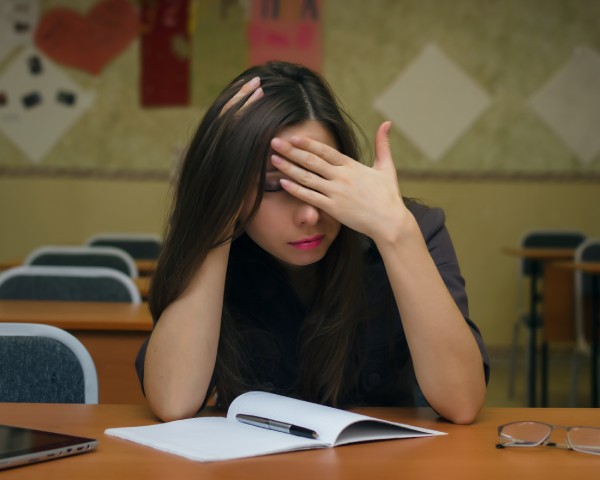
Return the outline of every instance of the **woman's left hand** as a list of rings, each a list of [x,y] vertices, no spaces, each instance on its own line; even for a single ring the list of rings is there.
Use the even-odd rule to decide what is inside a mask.
[[[382,123],[377,131],[375,145],[376,158],[373,167],[368,167],[341,153],[332,147],[306,137],[293,137],[288,141],[278,138],[273,139],[271,146],[279,155],[273,155],[272,164],[289,178],[280,180],[282,187],[290,194],[332,216],[343,224],[372,238],[376,241],[396,237],[407,212],[400,193],[397,176],[390,149],[388,136],[391,125],[390,121]]]

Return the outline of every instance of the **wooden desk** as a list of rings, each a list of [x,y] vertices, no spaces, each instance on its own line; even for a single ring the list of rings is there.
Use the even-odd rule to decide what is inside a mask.
[[[141,276],[133,280],[136,285],[142,298],[142,299],[146,299],[148,296],[151,280],[151,276]]]
[[[3,480],[27,478],[31,480],[100,479],[200,479],[290,480],[325,479],[363,480],[374,479],[488,479],[526,478],[533,479],[596,478],[600,467],[600,460],[598,456],[549,447],[496,449],[498,425],[512,421],[530,419],[565,425],[579,424],[600,426],[598,411],[591,409],[515,409],[492,408],[483,410],[474,426],[458,426],[437,420],[430,409],[367,408],[355,411],[390,420],[445,431],[448,435],[428,438],[385,441],[211,463],[199,463],[103,434],[105,428],[152,424],[156,422],[145,405],[77,405],[3,404],[0,410],[0,423],[32,427],[97,438],[100,443],[96,452],[4,471],[0,474]],[[553,438],[562,442],[561,431],[556,431]]]
[[[535,326],[538,316],[537,308],[538,290],[538,282],[540,277],[544,272],[544,265],[551,262],[566,260],[572,260],[576,249],[568,248],[507,248],[502,249],[503,253],[523,259],[531,260],[530,285],[530,309],[529,313],[530,321],[530,325]],[[535,407],[537,403],[537,368],[536,364],[537,358],[537,336],[536,327],[530,328],[529,347],[528,378],[528,407]],[[547,398],[542,398],[542,405],[547,404]],[[545,392],[544,387],[541,391]]]
[[[156,269],[157,260],[151,259],[134,259],[139,275],[144,276],[152,275]],[[19,266],[23,265],[24,259],[14,259],[12,260],[0,261],[0,271]]]
[[[137,259],[135,261],[138,271],[139,275],[144,276],[148,276],[153,274],[156,269],[157,260],[151,259]]]
[[[145,403],[134,368],[134,360],[141,345],[152,329],[152,319],[146,303],[136,305],[124,303],[98,302],[21,301],[0,301],[0,322],[39,323],[51,325],[67,330],[80,340],[90,353],[96,365],[99,384],[99,402],[104,403]]]

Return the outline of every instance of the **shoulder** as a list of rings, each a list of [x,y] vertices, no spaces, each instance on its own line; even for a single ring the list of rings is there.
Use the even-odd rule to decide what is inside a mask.
[[[423,235],[426,240],[432,237],[437,233],[444,228],[446,217],[444,212],[441,208],[435,207],[431,207],[413,200],[406,201],[407,208],[413,215],[418,224]]]
[[[432,245],[437,243],[438,239],[443,238],[444,245],[450,239],[446,239],[447,233],[445,226],[445,221],[446,217],[443,209],[436,207],[431,207],[415,200],[405,199],[405,203],[407,208],[414,217],[431,252]],[[363,246],[363,250],[367,252],[367,258],[378,263],[382,259],[372,239],[364,237],[362,241]]]

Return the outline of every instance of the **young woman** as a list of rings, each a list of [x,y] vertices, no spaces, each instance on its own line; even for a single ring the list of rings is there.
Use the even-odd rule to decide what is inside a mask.
[[[237,395],[249,390],[264,390],[340,407],[363,405],[429,405],[442,416],[456,423],[472,423],[484,400],[488,371],[487,355],[479,331],[469,319],[465,287],[441,211],[402,198],[388,142],[389,122],[382,123],[375,136],[375,161],[371,168],[358,162],[359,154],[351,123],[323,79],[304,67],[276,61],[246,70],[225,89],[208,110],[191,143],[179,173],[170,221],[151,289],[150,304],[155,324],[152,334],[140,352],[136,364],[147,400],[157,416],[166,421],[195,415],[216,387],[218,402],[226,407]]]

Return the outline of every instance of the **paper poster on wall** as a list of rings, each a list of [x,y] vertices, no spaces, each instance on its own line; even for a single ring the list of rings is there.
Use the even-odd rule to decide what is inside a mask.
[[[248,30],[249,56],[250,65],[261,64],[269,60],[283,60],[302,64],[316,71],[322,71],[322,46],[321,33],[322,15],[324,0],[252,0]]]
[[[32,41],[33,33],[38,20],[39,12],[39,0],[2,0],[0,3],[0,64],[17,46],[30,45]]]
[[[189,0],[146,0],[142,2],[141,19],[141,50],[140,85],[141,105],[145,107],[176,106],[185,106],[189,104],[190,96],[190,53],[191,47],[189,13]]]
[[[582,163],[590,163],[600,152],[600,52],[589,46],[581,45],[575,49],[571,57],[532,97],[531,106],[537,114],[550,129]]]
[[[98,2],[84,15],[70,8],[60,7],[52,9],[43,15],[36,30],[35,39],[36,46],[54,61],[67,66],[77,68],[93,75],[98,75],[105,67],[112,60],[130,44],[133,39],[137,37],[139,30],[139,22],[138,11],[128,0],[103,0]]]
[[[32,47],[25,49],[14,59],[0,78],[0,132],[16,145],[33,163],[38,163],[53,147],[58,141],[92,104],[94,93],[86,92],[68,78],[41,52]]]
[[[432,43],[425,46],[412,62],[405,67],[385,90],[374,99],[374,108],[387,119],[391,119],[395,128],[403,134],[433,162],[441,161],[446,154],[473,126],[477,120],[490,105],[491,99],[487,92],[478,84],[464,68],[450,57],[437,45]]]

